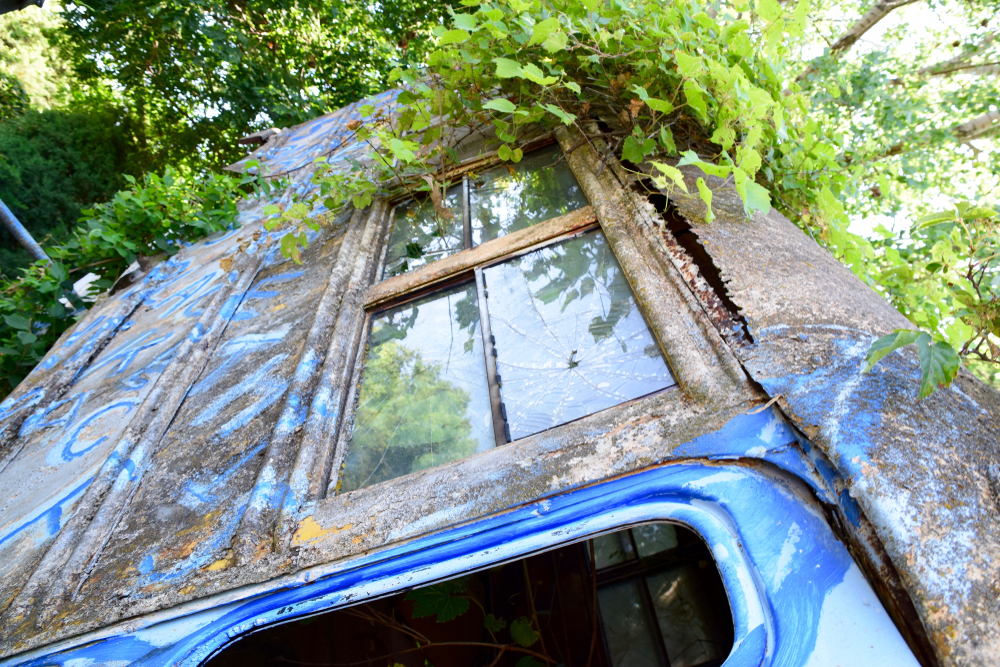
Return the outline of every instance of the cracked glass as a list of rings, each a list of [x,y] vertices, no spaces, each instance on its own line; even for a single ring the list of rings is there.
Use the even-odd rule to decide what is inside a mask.
[[[394,227],[387,254],[383,277],[388,278],[454,254],[463,249],[462,185],[454,185],[446,191],[445,204],[453,214],[453,219],[445,219],[436,213],[429,197],[409,201],[396,207],[394,214]]]
[[[495,446],[476,285],[472,282],[453,287],[372,316],[371,334],[340,491],[353,490],[455,460]]]
[[[484,270],[491,327],[496,342],[497,368],[512,441],[674,385],[675,383],[657,343],[643,317],[628,282],[603,233],[591,232]]]
[[[473,241],[476,245],[565,214],[589,205],[575,177],[569,168],[557,144],[528,154],[517,164],[508,163],[479,174],[470,180],[470,201]]]

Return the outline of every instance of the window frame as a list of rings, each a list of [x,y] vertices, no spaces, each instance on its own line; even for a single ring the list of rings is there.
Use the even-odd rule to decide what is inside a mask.
[[[356,365],[337,449],[337,460],[332,468],[336,475],[330,486],[340,494],[340,479],[354,425],[357,395],[361,385],[369,346],[373,318],[384,312],[459,284],[475,281],[477,293],[495,447],[507,445],[513,442],[505,414],[501,393],[502,381],[497,370],[497,350],[489,316],[488,290],[483,273],[485,269],[593,232],[606,233],[590,204],[474,246],[472,242],[472,220],[470,174],[499,167],[505,163],[494,154],[471,161],[443,174],[441,180],[447,182],[459,174],[462,180],[463,249],[446,257],[396,275],[378,279],[369,287],[364,306],[364,321],[359,347],[355,353]],[[382,276],[388,263],[387,251],[395,226],[397,210],[414,200],[410,194],[404,194],[387,201],[389,209],[383,244],[374,271],[376,277]],[[636,306],[659,347],[665,363],[675,382],[651,393],[596,411],[601,412],[654,395],[677,389],[679,384],[663,347],[638,299]],[[524,154],[556,145],[559,158],[555,164],[564,161],[579,184],[579,177],[570,164],[564,149],[550,134],[524,144]],[[619,265],[632,286],[627,272],[619,259]],[[609,251],[618,259],[612,246]]]

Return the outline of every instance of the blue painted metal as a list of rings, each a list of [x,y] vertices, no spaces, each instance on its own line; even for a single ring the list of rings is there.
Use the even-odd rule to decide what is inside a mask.
[[[672,520],[692,527],[709,543],[729,593],[737,640],[725,666],[792,665],[913,666],[917,663],[846,550],[829,529],[815,504],[795,491],[795,485],[765,472],[733,465],[675,464],[589,487],[349,561],[305,572],[292,579],[263,585],[242,601],[218,597],[214,605],[133,631],[80,638],[88,644],[53,652],[36,653],[0,663],[5,666],[120,664],[158,666],[199,664],[224,645],[253,630],[440,580],[635,523],[653,520]]]
[[[41,247],[22,224],[18,220],[2,200],[0,200],[0,221],[22,246],[27,250],[34,260],[42,260],[49,261],[50,259]]]

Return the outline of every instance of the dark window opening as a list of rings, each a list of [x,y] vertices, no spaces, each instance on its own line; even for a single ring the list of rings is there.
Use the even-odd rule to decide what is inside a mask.
[[[307,665],[340,667],[713,667],[722,664],[732,647],[734,634],[732,618],[723,583],[708,548],[694,532],[680,526],[662,523],[642,526],[556,549],[441,583],[262,630],[234,643],[205,664],[211,667],[254,667],[266,665]]]

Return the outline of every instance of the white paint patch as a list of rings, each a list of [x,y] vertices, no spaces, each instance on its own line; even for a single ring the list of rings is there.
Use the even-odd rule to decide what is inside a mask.
[[[771,412],[771,418],[767,425],[762,430],[758,436],[758,438],[769,445],[774,445],[773,441],[783,421],[776,413]]]
[[[816,645],[805,667],[918,667],[918,663],[877,599],[856,565],[852,564],[843,581],[827,593],[818,624]]]
[[[763,446],[757,446],[747,450],[745,453],[746,456],[756,458],[761,458],[767,453],[767,449]]]
[[[740,472],[726,471],[722,471],[705,477],[700,479],[691,481],[685,484],[683,488],[703,489],[710,485],[717,484],[725,484],[741,480],[745,478],[744,474]]]
[[[778,558],[775,568],[775,573],[773,583],[773,588],[777,591],[780,587],[783,581],[791,571],[792,560],[796,552],[796,545],[800,540],[802,531],[797,523],[792,523]]]

